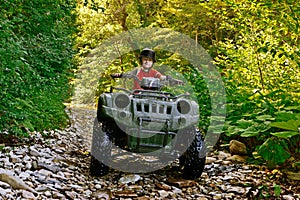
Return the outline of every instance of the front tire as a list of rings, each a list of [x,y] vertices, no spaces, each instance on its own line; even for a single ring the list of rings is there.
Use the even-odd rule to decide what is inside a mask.
[[[205,166],[206,156],[206,147],[205,142],[200,132],[195,130],[194,126],[193,128],[190,128],[186,130],[191,132],[188,134],[193,134],[195,135],[193,140],[191,144],[186,151],[179,159],[180,166],[184,169],[182,171],[183,173],[183,178],[188,179],[195,179],[200,177],[203,171]]]
[[[109,170],[109,167],[105,165],[105,164],[101,162],[93,156],[91,156],[90,167],[90,175],[93,176],[103,176],[107,174],[108,174]]]
[[[93,176],[103,176],[109,173],[109,168],[106,164],[104,164],[109,162],[111,158],[112,143],[111,142],[111,132],[109,129],[109,125],[107,121],[104,121],[100,123],[97,118],[95,118],[93,130],[93,134],[91,152],[90,173]]]

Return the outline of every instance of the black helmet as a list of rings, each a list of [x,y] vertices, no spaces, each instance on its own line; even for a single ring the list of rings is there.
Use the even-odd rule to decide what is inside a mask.
[[[147,48],[146,48],[142,50],[140,55],[139,58],[141,62],[141,58],[144,57],[150,58],[154,61],[152,62],[156,62],[155,51],[151,49]]]

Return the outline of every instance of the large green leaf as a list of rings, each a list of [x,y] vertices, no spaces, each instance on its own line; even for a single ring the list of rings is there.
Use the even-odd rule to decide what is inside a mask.
[[[274,113],[278,116],[276,116],[276,121],[280,122],[281,121],[286,121],[291,120],[300,119],[300,115],[299,113],[295,113],[290,111],[289,112],[283,111],[278,112]]]
[[[249,120],[241,119],[237,121],[238,127],[240,128],[245,129],[251,126],[255,123],[253,120]]]
[[[286,110],[292,111],[290,110],[295,110],[300,111],[300,106],[289,106],[287,107],[283,108]]]
[[[255,118],[259,121],[263,121],[263,122],[268,120],[271,121],[275,120],[275,118],[270,115],[260,115]]]
[[[280,138],[284,138],[287,139],[292,137],[296,135],[299,135],[300,134],[299,132],[291,131],[281,131],[283,132],[270,133],[273,135]]]
[[[282,122],[274,122],[269,125],[272,127],[274,127],[286,130],[293,131],[297,132],[298,130],[299,125],[300,127],[300,119],[296,119],[298,120],[290,120]]]
[[[243,137],[251,137],[256,136],[260,133],[264,132],[270,129],[270,128],[267,124],[261,123],[254,123],[253,125],[244,130],[242,134],[240,135]]]
[[[286,142],[283,140],[279,140],[275,138],[268,138],[260,147],[258,151],[258,153],[263,159],[267,161],[273,166],[275,165],[284,163],[290,156],[290,153],[285,150],[288,149]]]

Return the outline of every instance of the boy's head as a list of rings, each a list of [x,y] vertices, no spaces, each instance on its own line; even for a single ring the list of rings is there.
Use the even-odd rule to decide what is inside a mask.
[[[156,61],[155,55],[155,51],[151,50],[153,49],[146,48],[142,50],[141,53],[139,57],[141,63],[141,67],[142,66],[144,70],[148,70],[152,68],[153,65]]]

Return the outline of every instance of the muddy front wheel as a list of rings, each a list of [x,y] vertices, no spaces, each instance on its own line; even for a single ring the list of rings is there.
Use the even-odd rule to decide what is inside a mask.
[[[90,174],[93,176],[103,176],[107,174],[108,174],[109,170],[109,167],[103,163],[101,162],[93,156],[91,156],[90,167]]]
[[[205,166],[206,154],[206,147],[205,142],[200,132],[195,130],[196,129],[192,128],[188,131],[193,131],[195,136],[191,144],[186,151],[179,159],[181,167],[183,167],[183,177],[186,179],[195,179],[200,177],[203,171]]]
[[[111,132],[108,127],[109,127],[108,122],[104,121],[100,122],[99,123],[97,117],[94,122],[93,132],[92,145],[91,152],[90,173],[93,176],[103,176],[109,173],[109,167],[104,163],[108,163],[111,158],[112,145],[110,135],[111,137]]]

